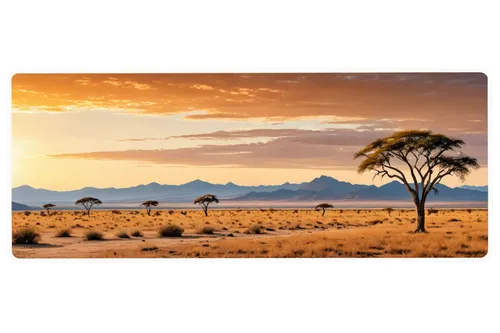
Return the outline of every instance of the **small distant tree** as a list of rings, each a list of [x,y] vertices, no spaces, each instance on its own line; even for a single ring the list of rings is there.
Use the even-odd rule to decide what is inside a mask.
[[[208,216],[208,206],[212,203],[219,203],[219,202],[218,198],[214,195],[210,194],[206,194],[206,195],[200,197],[194,200],[194,204],[199,204],[202,208],[206,216]]]
[[[322,216],[324,216],[325,212],[326,209],[329,208],[333,208],[334,206],[330,204],[326,203],[320,203],[322,204],[318,204],[315,208],[316,211],[318,211],[322,210]]]
[[[153,206],[155,207],[159,204],[158,201],[150,200],[145,202],[144,202],[139,206],[144,206],[146,209],[149,216],[151,215],[151,209]]]
[[[46,209],[48,215],[50,216],[50,210],[55,207],[56,207],[56,205],[49,203],[42,206],[44,207],[42,208]]]
[[[102,203],[99,199],[91,197],[85,197],[80,199],[75,202],[75,205],[81,205],[86,209],[87,213],[87,214],[90,218],[90,211],[93,206],[102,204]]]
[[[376,140],[355,154],[353,158],[364,158],[358,167],[358,172],[363,173],[367,171],[375,171],[375,176],[387,177],[401,181],[411,195],[416,208],[418,221],[415,233],[426,232],[425,225],[425,203],[430,192],[439,193],[436,187],[443,178],[449,176],[458,176],[463,182],[473,169],[480,168],[476,159],[458,152],[466,142],[429,131],[410,130],[397,132],[390,136]]]
[[[382,210],[387,212],[390,217],[391,215],[391,213],[395,210],[392,208],[386,208]]]

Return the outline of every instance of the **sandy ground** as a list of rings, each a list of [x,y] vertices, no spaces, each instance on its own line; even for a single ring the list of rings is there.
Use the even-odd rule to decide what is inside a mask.
[[[313,210],[274,209],[236,210],[211,210],[206,218],[201,210],[152,211],[152,216],[148,216],[144,210],[130,211],[93,211],[90,218],[79,211],[55,211],[49,216],[41,216],[41,212],[32,212],[28,216],[23,212],[12,213],[12,230],[16,231],[26,227],[32,227],[41,235],[38,245],[12,245],[13,254],[18,258],[160,258],[280,257],[430,257],[484,257],[488,252],[488,217],[486,209],[438,209],[436,213],[426,216],[427,234],[410,234],[416,227],[414,210],[396,209],[390,214],[379,209],[342,209],[329,210],[322,218],[321,213]],[[158,229],[169,224],[176,224],[184,229],[183,237],[169,238],[159,238]],[[104,241],[88,241],[84,235],[92,229],[104,233]],[[117,233],[124,232],[131,236],[133,231],[140,231],[144,236],[127,238],[119,238]],[[63,228],[71,231],[71,237],[55,237]],[[216,230],[212,235],[203,234],[202,229],[209,226]],[[248,233],[256,226],[261,226],[261,234]]]

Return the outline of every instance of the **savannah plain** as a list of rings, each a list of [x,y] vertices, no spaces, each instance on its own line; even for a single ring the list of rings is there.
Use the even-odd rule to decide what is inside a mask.
[[[324,215],[313,209],[272,209],[255,209],[209,210],[208,217],[200,210],[153,210],[149,217],[144,210],[95,210],[88,216],[81,211],[52,211],[49,217],[42,211],[12,213],[13,232],[32,227],[39,235],[38,244],[13,244],[12,252],[16,258],[311,258],[319,257],[350,258],[374,257],[389,258],[412,257],[484,257],[488,250],[488,209],[439,209],[426,213],[426,223],[427,233],[411,233],[415,228],[416,214],[414,209],[395,209],[390,212],[380,209],[328,209]],[[159,234],[161,227],[176,225],[182,232],[182,236],[166,237]],[[88,240],[88,235],[98,233],[98,240]]]

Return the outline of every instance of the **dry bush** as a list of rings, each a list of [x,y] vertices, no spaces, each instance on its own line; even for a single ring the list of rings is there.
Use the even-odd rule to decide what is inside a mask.
[[[154,246],[150,247],[145,247],[140,250],[142,251],[154,251],[158,250],[158,247]]]
[[[62,229],[57,232],[56,237],[71,237],[71,229]]]
[[[24,211],[24,215],[26,216],[30,216],[31,214],[31,212],[29,211]]]
[[[263,233],[263,228],[262,226],[258,224],[255,224],[253,225],[247,229],[246,233],[249,234],[259,234]]]
[[[170,224],[172,225],[167,225],[160,228],[159,232],[159,236],[162,237],[181,237],[184,230],[182,227],[175,225]]]
[[[205,228],[204,226],[200,232],[202,234],[207,234],[211,235],[214,234],[215,230],[215,228],[210,226],[205,226]]]
[[[118,238],[121,238],[126,239],[131,237],[124,231],[120,231],[122,232],[118,232],[117,235]]]
[[[102,233],[98,231],[93,230],[89,230],[85,235],[86,239],[90,241],[100,241],[104,240],[104,237]]]
[[[131,235],[131,236],[136,237],[142,237],[144,236],[142,232],[138,230],[136,230],[132,232]]]
[[[12,243],[15,244],[38,244],[38,242],[40,238],[40,234],[35,230],[33,228],[27,227],[14,232],[13,231],[12,238]]]

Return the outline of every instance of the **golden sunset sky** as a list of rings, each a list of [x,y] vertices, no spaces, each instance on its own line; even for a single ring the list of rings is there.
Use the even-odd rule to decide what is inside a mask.
[[[380,185],[388,180],[373,179],[373,174],[358,175],[355,169],[359,161],[353,160],[353,153],[372,141],[403,129],[427,129],[463,139],[467,144],[463,151],[477,158],[482,167],[467,179],[466,185],[487,185],[487,77],[480,73],[446,74],[296,74],[16,74],[12,80],[12,186],[29,185],[34,187],[61,190],[75,189],[87,186],[104,187],[125,187],[156,182],[163,184],[180,184],[199,179],[215,183],[233,182],[242,185],[275,184],[309,181],[321,175],[328,175],[348,182]],[[443,183],[452,186],[462,185],[458,179],[449,176]]]

